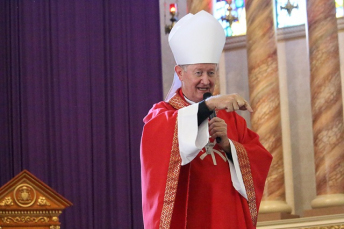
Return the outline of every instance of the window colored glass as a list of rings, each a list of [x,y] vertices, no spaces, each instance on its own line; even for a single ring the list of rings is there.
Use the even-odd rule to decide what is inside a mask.
[[[245,1],[243,0],[231,0],[233,1],[216,0],[214,6],[214,15],[216,19],[220,22],[223,27],[226,34],[226,36],[232,36],[245,35],[246,33],[246,22]],[[230,16],[231,24],[228,19],[230,17],[226,17],[226,14],[228,10],[228,6],[231,9],[230,14],[231,12]],[[229,2],[230,4],[227,3]]]
[[[214,15],[216,19],[220,22],[224,29],[226,36],[231,36],[246,35],[246,21],[245,0],[234,0],[230,1],[222,0],[214,0]],[[306,0],[275,0],[275,6],[276,24],[277,28],[280,28],[294,26],[305,24],[307,19],[307,7]],[[336,7],[336,17],[344,17],[344,0],[334,0]],[[228,11],[228,7],[230,7],[230,14],[231,24],[226,16]]]

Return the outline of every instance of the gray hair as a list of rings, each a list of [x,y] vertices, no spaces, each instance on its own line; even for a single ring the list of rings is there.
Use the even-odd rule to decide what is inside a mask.
[[[185,73],[187,71],[187,67],[192,64],[186,64],[184,65],[177,65],[182,68]],[[216,65],[216,69],[214,70],[218,71],[218,64],[213,63]]]

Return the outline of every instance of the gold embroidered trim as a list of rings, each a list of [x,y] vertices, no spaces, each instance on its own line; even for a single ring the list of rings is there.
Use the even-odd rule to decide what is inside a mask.
[[[174,134],[171,153],[168,170],[166,186],[164,197],[164,201],[161,215],[159,228],[161,229],[170,228],[171,221],[176,195],[178,183],[181,164],[181,158],[179,153],[178,140],[178,129],[177,120],[176,122]]]
[[[177,110],[190,105],[190,104],[185,101],[179,94],[180,93],[177,93],[167,102],[171,105],[176,109],[177,109]],[[215,110],[216,114],[217,117],[218,111],[219,110]]]
[[[180,96],[178,92],[167,102],[176,109],[178,110],[182,108],[191,105],[189,104]]]
[[[170,228],[171,221],[172,217],[176,194],[178,185],[179,176],[181,164],[181,159],[179,151],[178,134],[178,124],[176,120],[174,135],[173,139],[170,159],[167,177],[166,187],[164,197],[164,201],[161,215],[159,228],[163,229]],[[190,105],[177,93],[169,100],[169,104],[178,110],[179,109]]]
[[[233,141],[234,144],[237,152],[240,169],[242,174],[243,180],[245,186],[248,199],[248,204],[251,216],[252,221],[254,226],[256,226],[257,222],[257,216],[258,214],[256,202],[256,197],[255,192],[252,175],[250,167],[250,164],[248,156],[246,150],[240,143]]]

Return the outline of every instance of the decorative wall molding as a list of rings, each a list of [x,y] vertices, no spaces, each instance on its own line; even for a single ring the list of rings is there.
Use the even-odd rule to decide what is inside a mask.
[[[339,214],[335,215],[332,215],[312,217],[307,217],[292,219],[278,220],[274,221],[270,221],[258,222],[257,229],[344,229],[344,214]]]
[[[344,17],[339,18],[337,19],[337,23],[338,31],[344,31]]]
[[[240,36],[226,37],[226,42],[224,47],[224,51],[232,50],[233,49],[237,49],[246,48],[246,35],[242,35],[244,36]]]
[[[277,40],[280,41],[294,39],[301,38],[305,38],[306,36],[306,28],[305,24],[304,24],[296,26],[288,27],[286,27],[277,29]]]

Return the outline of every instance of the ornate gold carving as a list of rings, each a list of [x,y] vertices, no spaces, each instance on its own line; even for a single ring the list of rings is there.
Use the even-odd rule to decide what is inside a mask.
[[[11,197],[5,197],[5,198],[1,203],[0,201],[0,206],[9,206],[13,205],[13,202]]]
[[[302,229],[344,229],[344,224],[342,224],[340,225],[323,226],[309,227],[301,228]]]
[[[54,222],[58,222],[59,220],[59,218],[55,216],[56,217],[52,217],[52,219]]]
[[[20,217],[3,217],[2,220],[5,223],[27,223],[34,222],[32,223],[43,222],[49,222],[49,218],[47,217],[35,217],[24,216]]]
[[[32,205],[35,202],[36,198],[36,192],[33,187],[27,184],[21,184],[16,187],[14,191],[14,198],[16,203],[20,206],[24,207],[28,207]]]
[[[50,225],[50,229],[60,229],[60,226],[56,225],[52,225],[51,227]],[[0,227],[0,229],[1,229],[1,228]]]
[[[41,196],[38,198],[37,205],[42,206],[50,206],[50,204],[46,199],[45,197]]]

